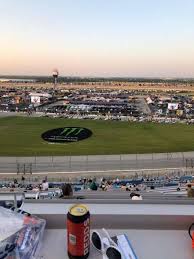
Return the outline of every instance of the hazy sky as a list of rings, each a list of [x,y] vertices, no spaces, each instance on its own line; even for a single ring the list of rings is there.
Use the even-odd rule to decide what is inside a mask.
[[[56,66],[61,75],[74,76],[131,76],[194,77],[194,0],[0,0],[0,74],[8,74],[49,75]]]

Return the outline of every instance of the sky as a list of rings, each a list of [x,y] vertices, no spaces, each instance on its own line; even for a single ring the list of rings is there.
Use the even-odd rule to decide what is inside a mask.
[[[51,75],[54,68],[58,68],[60,75],[67,76],[102,76],[107,77],[111,76],[132,77],[194,77],[194,0],[188,0],[67,0],[0,0],[0,75]]]

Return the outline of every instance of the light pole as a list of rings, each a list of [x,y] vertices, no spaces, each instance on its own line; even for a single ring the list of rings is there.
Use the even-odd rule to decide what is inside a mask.
[[[53,75],[52,73],[54,81],[53,84],[54,82],[53,87],[53,93],[54,95],[57,84],[57,80],[58,80],[59,73],[57,69],[54,69],[53,71]]]

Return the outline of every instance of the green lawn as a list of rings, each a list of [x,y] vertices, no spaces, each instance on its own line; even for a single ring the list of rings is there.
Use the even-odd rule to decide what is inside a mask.
[[[43,118],[8,117],[4,118],[0,118],[0,156],[18,156],[51,155],[78,155],[101,154],[116,154],[139,153],[166,152],[189,151],[194,150],[194,126],[191,126],[179,124],[167,125],[148,123],[135,123],[121,122],[101,121],[75,120]],[[41,138],[41,134],[47,130],[67,126],[81,126],[91,129],[93,133],[92,137],[75,143],[57,144],[50,144]]]

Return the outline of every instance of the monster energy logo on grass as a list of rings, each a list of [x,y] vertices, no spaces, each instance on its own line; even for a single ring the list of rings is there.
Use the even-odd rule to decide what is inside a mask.
[[[53,129],[43,133],[41,137],[46,141],[51,142],[57,142],[61,143],[66,142],[77,142],[77,141],[85,139],[91,136],[92,135],[92,131],[86,128],[78,127],[63,127],[65,128],[61,128]]]

